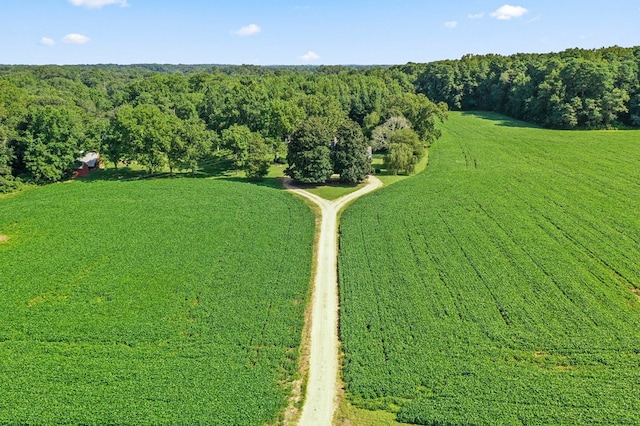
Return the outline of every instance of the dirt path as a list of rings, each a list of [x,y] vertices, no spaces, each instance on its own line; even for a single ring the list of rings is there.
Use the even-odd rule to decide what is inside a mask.
[[[382,182],[378,178],[370,176],[366,186],[334,201],[330,201],[293,186],[290,180],[285,181],[285,187],[317,204],[321,211],[321,223],[317,245],[315,249],[317,262],[312,301],[309,373],[306,391],[306,395],[299,426],[318,426],[331,425],[336,408],[338,368],[338,312],[339,306],[337,268],[337,221],[340,210],[351,201],[382,186]]]

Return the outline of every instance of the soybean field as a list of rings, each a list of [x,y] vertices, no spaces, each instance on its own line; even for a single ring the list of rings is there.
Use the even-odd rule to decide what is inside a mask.
[[[315,219],[305,204],[280,190],[240,182],[202,179],[166,179],[134,181],[81,181],[51,185],[0,200],[0,344],[0,424],[214,424],[260,425],[276,421],[287,404],[298,366],[299,348],[309,285]]]
[[[424,172],[356,201],[341,218],[339,266],[341,312],[340,333],[344,355],[343,375],[349,400],[361,408],[391,410],[401,422],[434,425],[535,424],[640,424],[640,186],[640,131],[554,131],[541,129],[491,113],[452,113],[442,127],[443,137],[430,148],[430,164]]]

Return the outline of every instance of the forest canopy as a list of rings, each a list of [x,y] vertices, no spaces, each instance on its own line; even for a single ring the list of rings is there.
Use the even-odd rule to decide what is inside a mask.
[[[560,53],[544,54],[519,54],[510,56],[488,55],[481,56],[469,55],[454,61],[442,61],[421,65],[414,64],[402,68],[410,71],[414,77],[417,90],[436,102],[444,102],[453,110],[481,110],[499,112],[514,118],[556,129],[604,129],[614,127],[640,127],[640,47],[629,48],[611,47],[595,50],[570,49]]]
[[[326,140],[317,141],[319,158],[313,181],[325,178],[330,172],[343,171],[345,181],[359,180],[368,170],[359,152],[364,144],[387,154],[387,162],[399,171],[410,173],[416,154],[439,137],[436,121],[445,119],[447,110],[491,110],[546,127],[563,129],[640,127],[640,47],[626,48],[614,47],[596,50],[571,49],[560,53],[540,54],[465,56],[459,60],[397,66],[349,67],[345,66],[281,67],[185,65],[0,66],[0,192],[12,192],[23,182],[41,184],[67,179],[73,174],[82,151],[99,151],[103,160],[116,166],[136,162],[152,174],[162,169],[195,171],[202,160],[212,155],[227,156],[232,167],[258,179],[265,173],[270,162],[299,161],[305,150],[288,156],[287,151],[295,135],[302,135],[310,120],[319,120],[326,129]],[[302,170],[301,163],[288,165],[292,173]],[[339,134],[346,140],[340,147]]]

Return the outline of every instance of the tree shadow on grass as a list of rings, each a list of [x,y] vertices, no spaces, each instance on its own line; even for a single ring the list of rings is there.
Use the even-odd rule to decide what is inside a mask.
[[[340,182],[338,178],[332,178],[327,181],[323,183],[307,183],[299,182],[294,180],[293,184],[297,187],[304,190],[311,190],[330,187],[337,188],[352,189],[358,187],[361,183],[354,183],[352,184],[348,183]]]
[[[151,174],[146,170],[139,167],[133,167],[122,165],[116,170],[111,163],[107,168],[94,170],[88,176],[76,178],[77,182],[90,183],[102,181],[115,181],[124,182],[155,179],[180,178],[191,178],[195,179],[212,178],[226,178],[233,177],[236,172],[232,170],[233,164],[230,160],[223,158],[209,158],[199,163],[198,168],[193,172],[186,170],[176,171],[172,174],[165,170]]]
[[[266,177],[259,180],[246,178],[246,177],[235,176],[231,177],[225,177],[221,178],[221,180],[233,182],[237,182],[275,189],[283,189],[283,185],[284,177]]]
[[[494,125],[504,127],[521,128],[525,128],[540,129],[541,127],[537,125],[523,121],[511,118],[499,113],[486,111],[463,111],[461,114],[464,116],[469,116],[485,120],[491,121]]]

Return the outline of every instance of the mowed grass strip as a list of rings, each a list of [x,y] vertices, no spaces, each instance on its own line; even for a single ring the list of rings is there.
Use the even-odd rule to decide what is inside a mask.
[[[258,425],[273,421],[287,404],[289,384],[295,375],[309,283],[315,220],[308,207],[285,192],[246,183],[197,179],[166,179],[129,182],[77,182],[49,186],[0,200],[0,234],[9,237],[0,246],[0,424],[217,424]]]
[[[424,173],[358,200],[343,213],[341,221],[340,258],[341,337],[344,354],[344,378],[349,399],[358,407],[396,411],[398,421],[422,424],[640,424],[640,400],[636,397],[640,380],[640,242],[640,137],[639,131],[552,131],[535,128],[497,115],[452,113],[443,127],[443,137],[430,149],[430,164]]]

